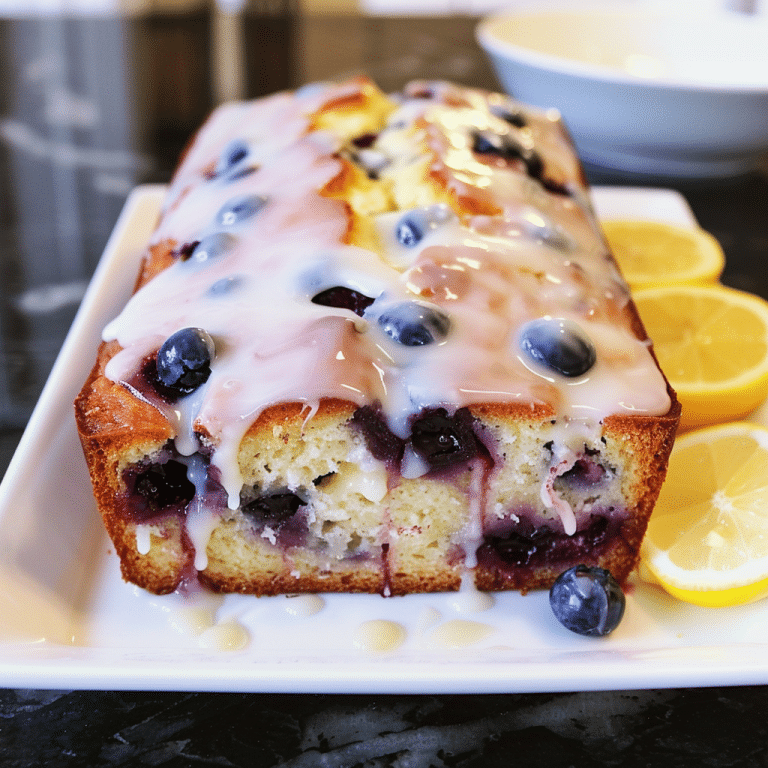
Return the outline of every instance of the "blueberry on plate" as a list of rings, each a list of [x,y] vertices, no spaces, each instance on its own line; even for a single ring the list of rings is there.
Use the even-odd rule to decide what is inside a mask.
[[[228,201],[220,210],[215,218],[215,222],[221,226],[234,226],[253,216],[261,210],[267,202],[267,198],[263,195],[244,195],[236,197]]]
[[[396,237],[399,243],[409,249],[419,244],[428,233],[450,219],[453,215],[450,207],[444,204],[437,204],[414,209],[405,214],[398,220],[395,230]]]
[[[589,567],[582,564],[568,569],[557,578],[549,592],[549,602],[554,615],[566,628],[578,634],[589,636],[604,636],[610,634],[619,624],[625,611],[625,596],[620,586],[607,570],[597,567]]]
[[[384,310],[377,318],[377,322],[387,336],[396,342],[405,346],[422,346],[442,341],[447,335],[451,325],[449,317],[438,308],[424,302],[412,301],[393,305]]]
[[[576,323],[566,320],[554,318],[542,318],[526,323],[521,330],[519,341],[520,347],[530,358],[549,369],[566,377],[571,378],[581,376],[591,369],[596,361],[596,351],[591,341]]]
[[[189,394],[206,382],[211,374],[211,362],[215,353],[214,342],[207,332],[199,328],[189,327],[180,330],[168,337],[158,351],[156,359],[157,375],[162,385],[177,395],[185,395]]]

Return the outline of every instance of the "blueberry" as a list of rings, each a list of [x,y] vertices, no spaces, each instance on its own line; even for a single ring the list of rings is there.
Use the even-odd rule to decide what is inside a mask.
[[[550,542],[545,533],[534,529],[528,536],[515,532],[510,532],[503,537],[489,537],[488,540],[496,553],[504,562],[516,565],[529,565],[541,547]]]
[[[255,166],[250,166],[246,165],[242,167],[237,169],[236,169],[226,176],[228,182],[235,181],[248,176],[259,169]]]
[[[375,458],[386,463],[390,467],[398,466],[403,455],[404,449],[404,440],[392,433],[388,426],[379,406],[366,405],[356,410],[350,422],[360,431],[364,438],[368,449]]]
[[[481,154],[491,154],[506,158],[515,157],[519,157],[519,144],[510,140],[504,135],[499,134],[487,131],[479,131],[473,134],[473,142],[472,147],[474,152]]]
[[[424,238],[424,232],[418,221],[413,217],[405,216],[396,224],[396,235],[398,242],[407,247],[414,247]]]
[[[542,217],[538,212],[527,212],[523,218],[523,224],[527,233],[538,240],[551,247],[563,252],[571,252],[575,247],[575,243],[567,233],[558,225],[547,218]]]
[[[375,142],[378,137],[378,134],[369,132],[352,139],[352,144],[358,148],[363,149],[370,148]]]
[[[173,256],[183,262],[187,262],[201,241],[198,240],[195,240],[183,243],[176,247],[173,252]]]
[[[412,447],[427,463],[431,469],[440,469],[475,458],[478,452],[477,442],[472,425],[473,421],[471,414],[467,409],[459,409],[453,416],[449,416],[445,409],[440,408],[426,413],[418,418],[412,426],[411,437]]]
[[[563,572],[556,580],[550,590],[549,597],[550,605],[555,616],[566,628],[578,634],[590,636],[600,636],[609,635],[619,624],[625,611],[625,597],[619,585],[609,572],[601,568],[578,565]]]
[[[170,460],[162,464],[151,464],[137,474],[133,491],[145,499],[149,512],[156,512],[175,505],[181,505],[186,506],[195,494],[195,488],[187,476],[187,467],[178,461]]]
[[[261,496],[243,506],[243,512],[256,518],[261,521],[280,522],[292,517],[305,502],[296,494],[289,492],[283,492]]]
[[[478,131],[473,134],[473,151],[479,154],[488,154],[497,156],[509,161],[519,159],[524,163],[527,173],[530,177],[541,181],[543,177],[543,162],[537,151],[518,142],[515,138],[508,134],[498,134],[487,131]]]
[[[267,202],[267,197],[260,195],[244,195],[232,199],[223,206],[215,217],[215,222],[221,226],[233,226],[253,216],[261,210]]]
[[[233,275],[223,278],[222,278],[211,285],[207,292],[209,296],[215,297],[227,295],[236,290],[243,282],[243,277],[239,275]]]
[[[197,242],[190,248],[182,249],[181,254],[182,260],[192,262],[196,264],[204,264],[210,260],[218,257],[234,246],[236,239],[231,235],[224,233],[216,233],[208,236]]]
[[[404,246],[409,248],[417,246],[429,232],[450,219],[452,214],[451,209],[446,204],[437,204],[412,210],[399,219],[396,225],[395,232],[398,242]]]
[[[237,171],[249,155],[249,149],[246,143],[240,140],[234,140],[227,145],[223,150],[215,167],[214,175],[218,177],[229,174]]]
[[[519,345],[533,360],[562,375],[571,378],[580,376],[587,372],[596,363],[596,352],[594,346],[576,323],[554,318],[543,318],[526,323],[521,330]]]
[[[158,351],[156,361],[157,375],[162,385],[178,395],[187,395],[206,382],[211,372],[210,365],[214,355],[214,343],[208,333],[198,328],[185,328],[169,336]]]
[[[491,112],[498,117],[504,120],[511,125],[518,128],[524,128],[528,123],[522,111],[509,109],[508,107],[502,106],[491,107]]]
[[[384,333],[396,342],[405,346],[422,346],[441,341],[447,336],[451,325],[449,317],[438,308],[422,302],[412,301],[393,305],[379,315],[377,320]]]
[[[374,301],[374,299],[352,289],[342,286],[334,286],[319,293],[312,298],[312,302],[319,305],[347,309],[362,317],[365,311]]]

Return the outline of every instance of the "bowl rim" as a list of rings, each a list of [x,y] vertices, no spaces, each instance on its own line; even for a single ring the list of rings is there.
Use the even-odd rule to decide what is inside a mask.
[[[660,18],[683,22],[686,18],[683,9],[663,7],[650,2],[639,4],[627,4],[614,2],[578,4],[549,3],[541,5],[525,5],[492,13],[482,18],[476,27],[475,34],[478,43],[488,53],[514,58],[522,63],[576,77],[585,77],[606,83],[640,86],[668,90],[715,93],[768,93],[768,73],[764,83],[718,83],[684,77],[662,78],[645,78],[633,75],[624,70],[605,65],[593,64],[566,57],[546,53],[503,39],[498,33],[498,27],[515,19],[561,13],[574,14],[613,14],[633,19],[644,18]],[[765,32],[768,47],[768,16],[752,16],[732,11],[714,10],[698,11],[697,22],[709,15],[719,23],[740,25],[753,24],[760,26]]]

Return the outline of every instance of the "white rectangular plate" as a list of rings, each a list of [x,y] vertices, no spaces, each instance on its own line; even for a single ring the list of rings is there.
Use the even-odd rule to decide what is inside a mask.
[[[471,595],[418,595],[386,599],[367,595],[261,598],[237,596],[155,597],[124,583],[96,510],[73,419],[72,402],[92,364],[102,328],[126,302],[143,247],[153,228],[164,187],[139,187],[129,199],[0,490],[0,684],[4,687],[288,692],[473,693],[594,690],[768,683],[768,602],[735,609],[705,610],[674,601],[657,588],[638,581],[629,584],[625,619],[611,637],[593,640],[568,633],[551,615],[546,593],[494,595],[485,611]],[[684,198],[669,190],[596,188],[595,205],[602,218],[633,216],[696,225]],[[400,633],[384,650],[371,649],[371,642],[384,642],[396,624]]]

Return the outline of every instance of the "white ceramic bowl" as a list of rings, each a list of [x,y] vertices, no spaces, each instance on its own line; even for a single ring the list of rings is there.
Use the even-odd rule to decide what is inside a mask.
[[[682,177],[728,177],[753,169],[768,150],[768,19],[725,11],[698,12],[688,5],[689,13],[647,3],[531,8],[505,12],[483,20],[477,30],[478,41],[490,57],[503,87],[522,101],[545,107],[556,107],[562,114],[585,163],[647,175]]]

